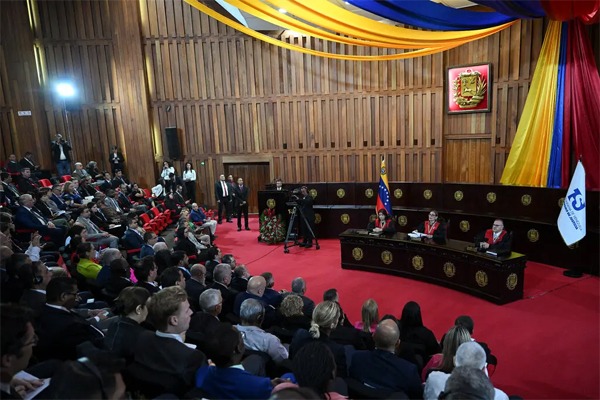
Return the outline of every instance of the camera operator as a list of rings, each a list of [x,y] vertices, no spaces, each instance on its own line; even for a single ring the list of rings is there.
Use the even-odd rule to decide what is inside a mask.
[[[60,133],[57,133],[55,141],[51,143],[52,158],[56,165],[57,171],[58,176],[61,177],[65,175],[70,175],[71,171],[70,163],[71,161],[70,152],[72,148],[68,141],[65,140]]]
[[[298,206],[304,218],[300,218],[300,233],[303,238],[303,242],[298,245],[307,248],[312,247],[313,235],[310,231],[314,232],[314,224],[315,216],[313,206],[314,201],[311,195],[309,194],[306,186],[301,186],[299,193],[297,189],[293,191],[293,197],[297,197]]]

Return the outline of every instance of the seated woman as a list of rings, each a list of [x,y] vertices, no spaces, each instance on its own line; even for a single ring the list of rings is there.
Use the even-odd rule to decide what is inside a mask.
[[[428,220],[421,223],[412,233],[420,233],[424,235],[424,242],[428,243],[445,244],[446,242],[446,224],[443,218],[439,217],[438,212],[434,210],[431,210],[428,216]]]
[[[140,324],[144,322],[147,316],[148,312],[146,304],[151,295],[149,291],[141,287],[126,287],[120,293],[118,297],[115,301],[114,313],[120,316],[118,320],[111,325],[108,330],[104,339],[104,345],[107,350],[125,359],[128,365],[132,362],[135,348],[139,334],[145,330]]]
[[[301,297],[295,294],[288,294],[283,300],[277,312],[277,320],[279,321],[277,325],[270,328],[269,332],[280,338],[283,343],[290,343],[296,331],[300,329],[310,330],[311,318],[307,317],[303,312],[303,302]]]
[[[96,255],[96,251],[91,243],[85,242],[78,245],[77,250],[78,261],[77,264],[77,272],[87,279],[96,279],[98,274],[103,267],[95,262],[94,258]]]
[[[467,329],[461,326],[453,326],[446,334],[443,340],[442,347],[442,352],[434,355],[423,369],[421,375],[422,381],[426,381],[430,372],[434,370],[441,371],[450,374],[454,368],[454,357],[459,346],[463,343],[471,341],[471,337]]]
[[[394,222],[391,217],[384,208],[378,211],[377,219],[369,224],[367,228],[370,231],[387,235],[393,235],[396,231]]]
[[[357,329],[370,334],[374,333],[379,321],[378,306],[375,300],[371,299],[367,299],[363,304],[361,312],[362,320],[355,323],[354,326]]]
[[[416,354],[421,356],[426,364],[431,357],[441,351],[440,346],[435,336],[431,330],[424,326],[422,318],[421,311],[419,304],[413,301],[409,301],[404,306],[400,320],[398,324],[400,329],[400,340]]]

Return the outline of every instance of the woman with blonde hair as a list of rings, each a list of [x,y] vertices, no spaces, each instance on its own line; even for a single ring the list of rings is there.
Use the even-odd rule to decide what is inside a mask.
[[[290,358],[293,358],[296,352],[305,345],[314,341],[318,341],[326,345],[334,355],[337,366],[338,377],[347,377],[347,365],[344,346],[330,339],[331,332],[337,327],[340,320],[341,314],[340,308],[338,304],[332,301],[325,301],[318,304],[313,311],[311,325],[309,330],[299,329],[294,336],[290,345],[289,352]]]
[[[375,300],[371,299],[367,299],[363,304],[361,313],[362,317],[362,321],[357,321],[354,326],[355,328],[367,333],[374,333],[375,330],[379,321],[378,306]]]
[[[428,375],[432,370],[441,371],[450,374],[454,368],[454,357],[459,346],[463,343],[471,341],[471,337],[468,330],[461,326],[453,326],[446,334],[443,340],[442,347],[442,353],[434,354],[422,371],[422,380],[426,381]]]

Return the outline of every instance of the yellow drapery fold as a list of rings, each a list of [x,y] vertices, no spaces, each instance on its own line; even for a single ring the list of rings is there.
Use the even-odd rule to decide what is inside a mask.
[[[546,187],[547,183],[548,169],[553,131],[556,103],[561,31],[561,21],[550,21],[524,108],[510,152],[500,182],[507,185],[540,186]]]
[[[365,61],[379,61],[405,59],[429,55],[444,51],[458,46],[463,43],[454,44],[453,43],[446,46],[442,46],[422,49],[404,53],[383,55],[371,56],[365,56],[338,54],[314,50],[295,45],[290,44],[255,31],[209,8],[196,0],[184,0],[193,7],[215,19],[243,33],[260,40],[286,49],[300,52],[312,55],[342,60]]]
[[[270,0],[275,6],[279,5],[291,8],[287,14],[280,13],[277,9],[265,3],[252,0],[226,0],[229,4],[268,22],[310,36],[346,44],[375,47],[409,49],[417,49],[425,47],[439,47],[453,44],[458,45],[493,34],[511,25],[510,23],[491,28],[470,31],[456,32],[431,32],[397,27],[380,23],[347,11],[323,0],[309,8],[310,0],[306,1],[307,5],[292,1],[286,1]],[[330,12],[335,12],[336,18],[329,18],[326,13],[321,12],[324,8]],[[299,18],[292,17],[292,13],[299,13],[294,15]],[[361,28],[367,25],[369,29]],[[334,7],[330,11],[329,6]],[[310,21],[310,24],[302,21]]]

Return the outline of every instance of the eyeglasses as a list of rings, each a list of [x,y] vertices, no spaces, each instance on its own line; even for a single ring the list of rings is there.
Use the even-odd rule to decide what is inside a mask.
[[[437,214],[433,213],[429,213],[429,216],[437,216]]]
[[[493,227],[501,227],[504,225],[498,224],[493,224]]]
[[[23,344],[22,347],[26,347],[32,345],[32,346],[36,346],[37,345],[39,341],[39,337],[34,333],[34,335],[32,339],[30,341]]]

